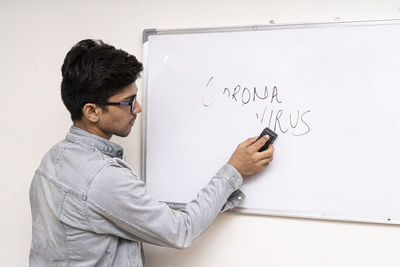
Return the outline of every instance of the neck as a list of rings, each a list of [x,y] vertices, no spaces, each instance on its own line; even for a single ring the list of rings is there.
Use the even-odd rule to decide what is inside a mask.
[[[84,130],[98,136],[108,140],[110,140],[112,136],[107,134],[102,131],[92,123],[84,120],[80,120],[78,121],[74,121],[73,124],[74,126]]]

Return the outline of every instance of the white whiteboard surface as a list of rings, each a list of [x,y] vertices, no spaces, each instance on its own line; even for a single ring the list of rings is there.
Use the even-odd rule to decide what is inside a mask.
[[[247,196],[241,207],[243,212],[275,215],[400,224],[400,104],[400,21],[378,21],[373,22],[259,26],[239,28],[154,31],[144,43],[145,62],[144,147],[143,173],[149,191],[160,200],[175,203],[188,203],[228,159],[238,144],[249,137],[257,136],[267,125],[280,135],[275,143],[274,160],[268,168],[258,175],[246,179],[241,189]]]

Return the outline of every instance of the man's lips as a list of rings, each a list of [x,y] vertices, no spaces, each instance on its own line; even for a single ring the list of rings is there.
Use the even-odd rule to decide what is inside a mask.
[[[137,116],[136,115],[130,120],[129,124],[132,125],[133,125],[135,121]]]

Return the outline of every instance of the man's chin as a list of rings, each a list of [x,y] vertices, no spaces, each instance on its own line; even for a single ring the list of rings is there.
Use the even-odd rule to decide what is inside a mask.
[[[131,130],[131,128],[128,129],[124,132],[117,132],[113,134],[119,137],[126,137],[130,134]]]

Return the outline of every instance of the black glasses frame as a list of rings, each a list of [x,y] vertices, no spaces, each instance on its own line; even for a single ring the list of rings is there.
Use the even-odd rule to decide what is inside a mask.
[[[126,106],[130,106],[130,111],[132,114],[136,101],[136,99],[137,95],[134,95],[132,99],[128,102],[97,102],[94,104],[105,105],[117,105]]]

